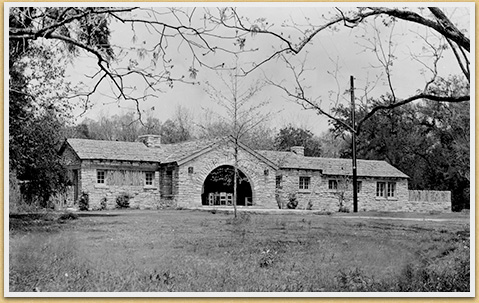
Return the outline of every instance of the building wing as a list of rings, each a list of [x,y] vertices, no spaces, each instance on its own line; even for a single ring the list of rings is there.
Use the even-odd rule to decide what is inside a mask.
[[[275,162],[281,169],[292,169],[321,170],[323,175],[346,176],[352,176],[352,163],[351,159],[332,158],[310,157],[298,155],[292,152],[276,151],[257,151],[261,154]],[[384,177],[405,178],[409,178],[407,175],[385,161],[371,160],[357,160],[357,173],[359,177]]]

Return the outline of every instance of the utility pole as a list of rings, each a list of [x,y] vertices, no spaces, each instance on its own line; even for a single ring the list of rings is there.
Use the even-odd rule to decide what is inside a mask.
[[[355,108],[354,85],[354,78],[351,74],[350,78],[351,90],[351,109],[352,131],[352,159],[353,181],[353,212],[358,212],[357,182],[357,172],[356,149],[356,133],[355,112]]]

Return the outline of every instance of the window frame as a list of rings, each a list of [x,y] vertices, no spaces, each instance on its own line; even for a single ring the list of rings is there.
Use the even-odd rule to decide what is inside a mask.
[[[309,176],[299,176],[299,187],[298,187],[300,191],[310,191],[311,179],[311,177]]]
[[[389,199],[396,199],[396,182],[387,182],[386,193],[386,197]]]
[[[329,179],[328,182],[328,189],[332,191],[338,190],[338,180],[334,179]]]
[[[155,172],[153,171],[145,171],[144,174],[145,177],[144,182],[144,186],[147,187],[154,187],[155,185],[155,181],[154,183],[155,177]],[[152,178],[149,178],[150,177]]]
[[[376,198],[379,199],[397,200],[397,182],[395,181],[377,181],[376,190]],[[380,186],[381,185],[382,186],[382,190],[381,195],[379,195],[380,191],[379,185]]]
[[[283,182],[282,177],[284,176],[280,175],[277,175],[275,179],[276,183],[276,188],[278,189],[282,189],[282,180]]]
[[[356,182],[357,188],[357,194],[361,193],[362,189],[362,181],[358,181]]]
[[[107,170],[101,169],[97,169],[96,172],[96,185],[101,186],[106,186],[107,184]],[[100,181],[101,179],[101,183]]]
[[[386,182],[382,181],[377,181],[376,184],[376,198],[382,198],[382,199],[386,198]]]

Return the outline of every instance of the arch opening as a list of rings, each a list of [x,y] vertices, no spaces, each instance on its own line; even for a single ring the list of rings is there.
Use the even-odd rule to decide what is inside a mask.
[[[233,184],[234,174],[234,167],[230,165],[223,165],[214,169],[206,178],[203,184],[202,195],[202,205],[221,206],[232,206],[234,197],[233,196],[234,188]],[[237,192],[238,197],[237,202],[237,206],[253,206],[253,193],[251,184],[248,178],[242,171],[238,169]]]

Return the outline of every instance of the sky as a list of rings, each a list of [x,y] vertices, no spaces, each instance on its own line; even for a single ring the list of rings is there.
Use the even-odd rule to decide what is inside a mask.
[[[309,98],[316,100],[328,112],[337,103],[347,104],[350,99],[348,92],[350,75],[355,77],[356,96],[358,101],[379,96],[387,91],[387,79],[376,52],[371,51],[371,47],[380,45],[376,41],[382,41],[381,46],[387,51],[389,46],[396,59],[391,69],[391,81],[398,96],[405,98],[422,89],[430,74],[424,63],[432,62],[427,56],[430,50],[419,36],[434,44],[437,40],[432,31],[426,31],[418,25],[400,21],[385,27],[381,19],[371,19],[366,23],[353,29],[341,25],[332,30],[327,30],[317,35],[299,55],[289,57],[293,65],[297,69],[303,61],[306,69],[301,78]],[[165,85],[160,85],[161,92],[153,92],[152,96],[140,103],[141,110],[163,122],[173,116],[178,105],[188,108],[199,122],[204,116],[206,108],[215,111],[221,116],[226,113],[206,94],[206,82],[219,88],[226,74],[195,65],[198,70],[196,79],[190,78],[188,70],[192,65],[192,54],[186,45],[171,37],[166,55],[174,65],[172,71],[174,75],[199,84],[175,83],[172,89]],[[265,19],[271,30],[296,40],[301,37],[301,31],[324,23],[326,19],[337,12],[334,8],[305,5],[288,6],[278,7],[274,6],[246,7],[254,4],[243,4],[238,9],[238,14],[250,20]],[[312,110],[307,110],[286,96],[281,89],[268,85],[252,98],[251,102],[269,101],[269,105],[262,110],[274,113],[268,122],[269,126],[279,129],[288,124],[309,129],[318,135],[328,128],[328,119]],[[129,60],[137,60],[138,66],[160,73],[162,68],[152,68],[151,58],[138,59],[137,53],[139,48],[152,48],[158,41],[158,34],[142,26],[131,26],[113,22],[109,25],[112,32],[111,44],[117,46],[118,62],[111,63],[118,67],[126,65]],[[116,101],[109,86],[103,84],[92,98],[92,107],[84,113],[82,109],[76,110],[77,124],[86,118],[96,119],[101,116],[119,115],[135,109],[135,103],[123,101]],[[294,79],[291,72],[281,60],[271,60],[242,80],[244,90],[265,78],[294,90]],[[254,49],[259,50],[241,54],[238,59],[239,67],[246,69],[252,66],[252,62],[261,62],[281,46],[277,38],[258,35],[246,35],[245,50]],[[70,81],[74,83],[81,81],[92,87],[85,75],[93,75],[96,68],[95,61],[82,53],[67,69]],[[444,9],[453,22],[458,22],[459,27],[470,31],[470,16],[467,8],[448,7]],[[450,51],[445,51],[438,67],[439,75],[461,74]],[[230,55],[218,51],[213,55],[199,56],[211,65],[234,61]],[[143,91],[144,83],[141,79],[132,77],[128,80],[127,85],[134,88],[140,95]],[[202,26],[203,8],[196,8],[194,16],[199,16],[191,22],[196,26]],[[234,40],[213,40],[224,48],[235,49]],[[174,22],[170,15],[159,15],[162,21]],[[228,35],[228,32],[216,31],[220,35]],[[190,12],[195,8],[189,7],[182,9]],[[209,6],[208,10],[215,12],[217,8]],[[393,37],[393,44],[388,44],[389,37]]]

